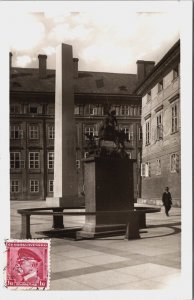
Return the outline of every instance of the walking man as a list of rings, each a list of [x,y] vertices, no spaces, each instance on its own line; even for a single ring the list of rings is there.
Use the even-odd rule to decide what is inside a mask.
[[[169,193],[169,189],[170,188],[166,187],[162,197],[162,201],[165,208],[166,217],[167,216],[169,216],[169,212],[171,208],[172,204],[172,199],[170,191]]]

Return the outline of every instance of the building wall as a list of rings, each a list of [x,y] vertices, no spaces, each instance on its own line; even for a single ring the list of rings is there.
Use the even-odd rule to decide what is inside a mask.
[[[160,76],[157,83],[142,97],[142,126],[143,134],[142,157],[142,198],[141,202],[153,204],[162,204],[161,199],[165,186],[169,186],[173,200],[173,205],[177,206],[181,205],[181,143],[180,137],[181,137],[180,101],[180,79],[179,75],[175,77],[173,68],[164,76]],[[177,121],[177,128],[175,131],[175,121],[172,121],[172,114],[176,105]],[[146,123],[150,123],[150,141],[146,140]],[[163,78],[163,89],[158,93],[158,84]],[[160,125],[156,122],[161,122],[161,125]]]
[[[44,200],[48,197],[53,195],[51,184],[54,178],[54,168],[48,168],[48,153],[54,152],[54,137],[51,133],[51,127],[54,127],[54,96],[49,96],[37,95],[32,97],[29,95],[16,95],[11,95],[10,102],[10,154],[14,152],[20,153],[20,161],[18,166],[16,163],[16,168],[11,167],[10,171],[11,191],[11,200]],[[94,114],[89,111],[89,104],[79,103],[80,108],[79,115],[77,109],[78,103],[75,107],[75,116],[77,132],[77,140],[76,151],[78,183],[78,194],[81,195],[84,189],[84,169],[82,160],[87,152],[87,144],[85,136],[85,131],[87,126],[94,126],[96,136],[100,125],[105,116],[105,106],[101,103],[96,104],[97,108]],[[136,160],[141,151],[141,145],[142,141],[140,137],[141,123],[141,115],[140,98],[136,105],[132,104],[128,101],[130,108],[123,113],[122,110],[122,105],[125,105],[125,110],[127,104],[120,104],[112,102],[111,104],[112,108],[119,107],[117,119],[120,128],[129,128],[131,132],[131,142],[126,144],[126,148],[131,158]],[[140,164],[136,164],[134,172],[135,174],[135,197],[139,196],[141,190],[140,185]],[[39,164],[38,168],[30,168],[29,156],[31,152],[36,152],[39,156]],[[35,138],[30,137],[30,125],[39,130],[35,133]],[[21,134],[12,132],[14,125],[17,130],[20,125]],[[33,114],[30,110],[30,106],[37,107],[37,112]],[[39,188],[30,186],[30,184],[39,182]],[[11,186],[18,182],[19,184],[18,190]],[[13,111],[18,104],[19,110]]]

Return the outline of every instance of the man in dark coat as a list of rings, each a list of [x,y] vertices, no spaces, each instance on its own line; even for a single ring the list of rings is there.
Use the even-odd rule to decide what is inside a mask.
[[[171,209],[172,203],[172,199],[170,191],[169,193],[169,189],[170,188],[166,187],[162,197],[162,201],[165,208],[165,212],[168,217],[169,215],[169,210]]]

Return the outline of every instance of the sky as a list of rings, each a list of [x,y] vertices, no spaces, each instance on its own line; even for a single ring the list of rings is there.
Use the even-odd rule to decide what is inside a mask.
[[[127,10],[114,10],[106,9],[88,11],[48,10],[37,12],[23,12],[17,11],[12,17],[11,25],[9,27],[9,40],[10,50],[13,54],[12,65],[18,67],[38,67],[38,54],[47,54],[47,67],[50,69],[55,69],[55,52],[56,46],[63,42],[73,46],[73,56],[79,58],[79,70],[83,71],[87,71],[127,73],[136,73],[136,62],[138,59],[159,61],[162,57],[179,38],[180,32],[179,23],[180,23],[178,10],[168,10],[168,5],[165,11],[158,10],[150,12],[130,10],[130,3]]]

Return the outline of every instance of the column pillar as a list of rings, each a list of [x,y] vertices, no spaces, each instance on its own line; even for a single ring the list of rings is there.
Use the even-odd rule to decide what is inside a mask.
[[[47,206],[68,207],[75,207],[79,205],[78,200],[78,190],[76,166],[76,131],[74,115],[74,100],[73,77],[73,66],[72,45],[62,44],[56,48],[56,72],[55,95],[55,124],[54,163],[54,198],[47,198]]]

